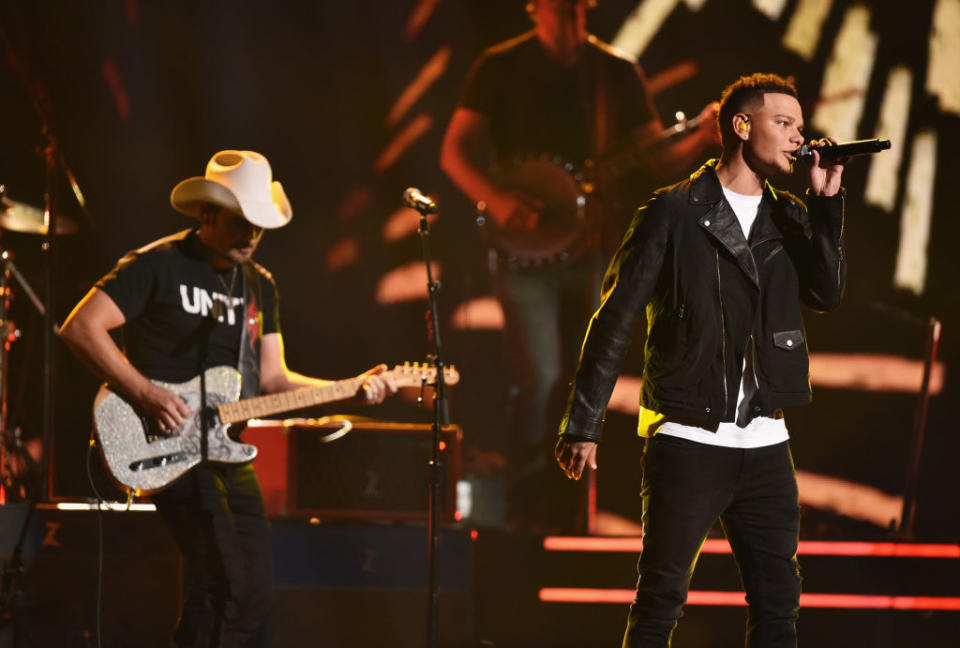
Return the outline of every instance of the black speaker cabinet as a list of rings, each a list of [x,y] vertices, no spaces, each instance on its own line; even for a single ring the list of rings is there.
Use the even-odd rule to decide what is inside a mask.
[[[425,520],[427,515],[429,479],[429,464],[432,454],[432,429],[430,425],[361,420],[349,421],[350,429],[340,437],[345,421],[315,422],[294,420],[284,423],[274,422],[252,426],[244,432],[244,441],[256,444],[259,452],[255,465],[270,515],[314,517],[324,520]],[[442,430],[441,459],[444,473],[440,504],[441,519],[452,522],[456,517],[456,484],[460,475],[462,430],[457,426],[447,426]]]
[[[180,557],[177,549],[156,513],[147,511],[97,512],[77,503],[74,510],[58,509],[56,504],[42,504],[34,513],[29,525],[24,546],[25,571],[21,582],[22,594],[8,623],[0,625],[0,648],[16,648],[38,646],[95,646],[99,528],[102,521],[103,541],[102,622],[103,647],[147,648],[168,646],[179,614],[181,585]],[[26,503],[0,505],[0,562],[6,563],[11,555],[27,511]]]
[[[427,629],[427,533],[425,524],[339,523],[310,524],[300,520],[286,519],[273,521],[276,598],[270,629],[272,648],[300,648],[304,646],[323,646],[329,648],[359,648],[389,646],[393,648],[421,648],[426,645]],[[474,646],[474,543],[468,529],[442,528],[440,536],[437,569],[439,588],[439,631],[441,647]]]

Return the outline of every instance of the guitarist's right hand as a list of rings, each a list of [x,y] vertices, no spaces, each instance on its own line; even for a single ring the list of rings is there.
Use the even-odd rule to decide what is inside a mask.
[[[529,231],[536,228],[539,220],[538,210],[543,209],[543,202],[514,192],[502,192],[488,199],[487,206],[488,211],[499,228],[508,231]]]
[[[152,383],[148,383],[149,387],[145,388],[139,399],[139,405],[143,413],[156,420],[161,431],[170,433],[180,427],[191,413],[190,409],[178,395],[171,391]]]

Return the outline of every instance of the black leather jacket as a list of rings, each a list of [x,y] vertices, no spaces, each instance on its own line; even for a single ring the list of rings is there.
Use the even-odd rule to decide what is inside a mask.
[[[810,402],[809,365],[800,302],[822,312],[838,306],[843,295],[846,271],[843,229],[843,191],[832,197],[807,196],[809,211],[800,200],[767,184],[749,240],[745,240],[739,222],[723,195],[712,159],[686,180],[660,190],[638,210],[604,278],[601,306],[591,319],[559,434],[599,442],[605,410],[639,316],[645,307],[648,325],[641,405],[650,411],[707,424],[734,420],[744,357],[750,348],[755,355],[756,393],[749,405],[750,416],[776,416],[783,407]]]

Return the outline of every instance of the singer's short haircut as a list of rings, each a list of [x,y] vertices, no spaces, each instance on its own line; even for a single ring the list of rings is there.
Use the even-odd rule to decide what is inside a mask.
[[[767,93],[778,93],[787,94],[799,100],[798,92],[792,78],[784,78],[776,74],[760,73],[742,76],[726,88],[721,94],[718,118],[723,146],[736,142],[733,130],[732,116],[740,112],[748,113],[763,103],[763,96]]]

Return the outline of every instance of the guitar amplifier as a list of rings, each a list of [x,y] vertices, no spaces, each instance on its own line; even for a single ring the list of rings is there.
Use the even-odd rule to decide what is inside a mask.
[[[243,441],[258,446],[258,455],[254,463],[269,515],[315,517],[324,520],[366,519],[371,520],[425,520],[428,512],[429,482],[429,462],[432,456],[432,426],[343,417],[327,417],[323,419],[292,419],[285,421],[252,421],[243,434]],[[441,462],[444,470],[440,501],[440,519],[451,521],[456,519],[456,483],[460,476],[462,431],[457,425],[444,427],[441,436]]]

